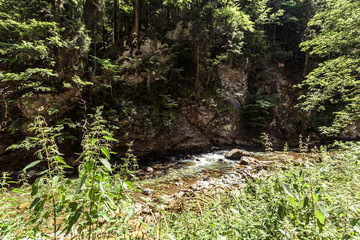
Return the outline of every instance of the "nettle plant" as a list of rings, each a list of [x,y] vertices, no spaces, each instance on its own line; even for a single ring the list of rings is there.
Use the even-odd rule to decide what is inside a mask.
[[[26,233],[29,237],[36,238],[40,236],[43,237],[50,237],[47,233],[52,232],[53,238],[56,239],[59,231],[62,227],[62,224],[58,220],[64,213],[63,209],[69,202],[68,196],[70,195],[69,188],[71,181],[65,178],[64,171],[65,168],[71,168],[63,159],[56,143],[55,138],[60,135],[62,128],[61,126],[49,127],[44,117],[39,114],[34,118],[34,122],[30,126],[29,130],[34,132],[35,136],[28,138],[38,150],[36,152],[37,160],[26,166],[23,170],[25,172],[29,169],[41,163],[45,163],[46,169],[38,174],[39,176],[32,185],[31,190],[31,196],[33,200],[29,208],[30,212],[29,219],[26,225],[29,226]],[[44,110],[40,107],[39,112]]]
[[[137,166],[136,157],[132,154],[130,148],[123,161],[124,163],[114,167],[110,164],[110,158],[112,142],[116,141],[109,132],[105,130],[107,122],[102,117],[102,107],[98,107],[95,114],[90,114],[83,124],[84,134],[82,142],[83,151],[78,159],[80,163],[78,168],[79,174],[79,179],[70,179],[65,176],[65,170],[72,167],[67,165],[58,149],[55,139],[61,134],[62,126],[49,127],[45,119],[39,114],[35,118],[29,129],[34,132],[34,137],[28,137],[26,141],[38,149],[35,153],[38,159],[25,167],[23,171],[23,176],[31,168],[36,167],[46,169],[41,172],[37,173],[38,177],[31,186],[31,194],[32,200],[26,220],[16,225],[19,232],[3,231],[0,236],[10,237],[14,239],[26,236],[35,239],[57,239],[60,235],[65,236],[70,234],[80,239],[96,239],[105,234],[99,226],[105,223],[111,224],[105,229],[113,235],[125,235],[124,231],[126,219],[122,218],[119,212],[121,206],[131,206],[130,198],[126,197],[124,189],[132,189],[132,183],[126,179],[125,175],[130,176]],[[5,231],[13,225],[7,223]],[[39,113],[44,109],[40,108]]]
[[[101,220],[105,220],[108,222],[112,222],[116,219],[118,211],[118,207],[115,201],[120,198],[122,198],[121,194],[122,184],[120,180],[116,185],[111,177],[113,169],[109,161],[111,152],[111,143],[118,140],[111,137],[111,134],[105,130],[106,120],[101,116],[102,112],[102,107],[98,107],[94,115],[90,115],[91,123],[85,122],[84,126],[85,132],[82,143],[83,151],[78,160],[83,159],[79,167],[80,180],[76,187],[75,193],[71,202],[69,211],[72,212],[67,219],[67,232],[69,232],[74,224],[80,219],[78,230],[79,236],[87,235],[88,239],[96,238],[97,234],[101,234],[101,229],[96,229]]]

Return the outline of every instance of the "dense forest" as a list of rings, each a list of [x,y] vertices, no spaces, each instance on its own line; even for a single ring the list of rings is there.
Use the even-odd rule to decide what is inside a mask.
[[[137,1],[59,1],[1,1],[1,59],[0,63],[1,97],[1,125],[2,153],[12,144],[18,144],[29,134],[27,125],[39,114],[45,117],[48,124],[62,128],[60,139],[64,146],[76,146],[81,141],[82,131],[81,123],[100,106],[107,124],[106,128],[117,136],[122,136],[119,148],[132,140],[140,155],[155,153],[163,154],[173,149],[202,148],[214,145],[227,145],[239,143],[252,146],[262,132],[269,132],[274,138],[288,141],[302,134],[320,137],[319,130],[326,134],[338,136],[345,127],[356,125],[359,118],[358,67],[359,42],[358,25],[357,3],[350,1]],[[360,136],[358,132],[353,132],[339,136],[352,139]],[[165,139],[175,142],[170,146],[165,146],[161,141]],[[183,133],[185,128],[190,128],[191,133]]]
[[[49,236],[35,224],[37,218],[54,218],[53,239],[57,239],[57,214],[67,207],[67,221],[61,233],[70,233],[74,226],[89,238],[97,239],[95,212],[100,210],[104,203],[111,210],[114,199],[124,199],[123,193],[98,197],[99,192],[105,191],[101,181],[122,189],[124,184],[114,183],[109,179],[114,170],[127,184],[127,188],[134,189],[128,177],[133,175],[137,165],[136,156],[144,161],[173,154],[185,154],[217,148],[265,146],[267,153],[284,146],[297,147],[305,160],[312,146],[331,143],[349,156],[359,156],[358,143],[352,143],[360,138],[360,0],[95,0],[0,0],[0,171],[4,177],[1,189],[6,189],[8,176],[23,176],[32,167],[48,180],[36,180],[32,188],[32,197],[50,190],[48,200],[54,211],[44,212],[45,201],[35,198],[30,208],[36,209],[32,216],[33,238]],[[312,210],[289,211],[289,206],[295,206],[296,194],[284,186],[285,193],[289,195],[290,205],[277,210],[281,221],[291,212],[289,223],[305,230],[314,215],[314,229],[297,234],[279,227],[279,222],[273,225],[270,216],[263,232],[252,239],[337,239],[343,230],[342,239],[349,239],[360,233],[358,205],[352,203],[354,217],[344,217],[355,230],[351,232],[343,229],[340,220],[331,223],[338,227],[332,232],[323,232],[330,210],[314,200],[314,192],[301,192],[313,197]],[[65,168],[78,168],[79,182],[73,188],[80,197],[69,201],[65,199]],[[161,236],[170,239],[201,239],[193,235],[181,235],[182,230],[164,233],[157,229],[149,239],[157,239]],[[294,181],[281,174],[275,176],[276,180],[263,186],[247,185],[248,191],[256,191],[260,197],[261,187],[269,188],[280,181]],[[298,179],[308,177],[312,181],[317,168],[310,175],[304,175],[301,169],[291,170]],[[1,220],[0,228],[10,237],[12,229]],[[249,235],[241,233],[227,236],[231,239],[244,239]],[[212,233],[206,239],[228,239]],[[242,225],[252,230],[253,218]],[[240,214],[242,210],[233,207],[230,212]],[[111,232],[122,239],[131,236]],[[304,143],[299,135],[312,137]],[[78,204],[86,197],[90,199],[85,205]],[[321,204],[330,198],[322,194]],[[83,222],[77,225],[81,215],[85,217]],[[354,169],[353,165],[346,165],[346,170]],[[288,183],[297,193],[302,191]],[[259,220],[265,216],[259,209]],[[324,169],[330,168],[323,159]],[[211,200],[201,197],[203,203]],[[298,220],[302,214],[308,218]]]

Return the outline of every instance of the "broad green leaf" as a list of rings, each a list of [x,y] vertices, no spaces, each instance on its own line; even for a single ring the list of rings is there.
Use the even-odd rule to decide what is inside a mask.
[[[26,170],[35,166],[42,161],[40,160],[36,160],[38,161],[35,161],[27,165],[23,170],[23,171],[27,171]]]
[[[41,199],[41,197],[36,197],[31,204],[29,208],[30,209],[32,209]]]
[[[87,152],[89,150],[85,150],[85,152],[84,150],[76,160],[77,161],[81,159]]]
[[[288,195],[290,202],[294,208],[296,208],[296,204],[295,199],[293,196]]]
[[[131,181],[126,181],[126,183],[130,189],[133,189],[133,185]]]
[[[59,206],[56,208],[56,213],[59,213],[64,209],[65,205],[63,204]]]
[[[85,168],[86,172],[90,172],[93,166],[93,161],[87,161],[85,165]]]
[[[278,214],[281,220],[282,219],[285,217],[286,213],[286,209],[283,205],[279,205],[278,210]]]
[[[356,213],[358,213],[358,212],[354,205],[352,203],[350,206],[350,209]]]
[[[58,150],[57,148],[53,147],[49,148],[54,152],[59,155],[61,155],[61,154]]]
[[[360,227],[357,223],[354,227],[354,229],[359,235],[360,233]]]
[[[112,135],[110,133],[105,130],[102,130],[102,132],[108,135]]]
[[[46,201],[46,197],[45,199],[43,199],[34,205],[34,211],[35,213],[40,212],[42,212],[43,209]]]
[[[328,214],[327,208],[325,204],[326,203],[320,202],[318,202],[318,207],[319,205],[320,210],[324,215],[327,219],[329,216],[329,212]]]
[[[301,201],[300,208],[306,208],[307,204],[308,206],[309,198],[306,196],[302,202]]]
[[[54,159],[61,163],[65,165],[67,165],[63,159],[61,157],[55,156]]]
[[[359,220],[357,219],[352,218],[351,220],[350,218],[350,222],[352,226],[354,226],[358,224]]]
[[[282,184],[284,190],[286,194],[287,194],[292,197],[294,197],[291,191],[287,185],[286,184]]]
[[[119,141],[116,139],[111,137],[105,136],[103,136],[104,139],[112,141]]]
[[[12,192],[17,193],[21,193],[22,194],[27,192],[23,191],[22,192],[19,188],[15,188],[11,190]]]
[[[81,209],[77,209],[75,213],[74,211],[68,218],[67,224],[65,228],[66,228],[67,235],[71,230],[72,228],[73,227],[80,217],[81,213]]]
[[[92,145],[94,146],[96,142],[96,139],[92,139],[91,142]]]
[[[41,178],[37,178],[33,184],[32,185],[32,189],[31,196],[33,196],[37,194],[41,184],[40,179]]]
[[[88,195],[90,200],[94,201],[98,201],[100,196],[99,193],[99,189],[95,187],[92,187],[90,190]]]
[[[105,148],[101,148],[102,153],[105,155],[108,160],[110,160],[110,154],[108,150],[108,149]]]
[[[95,192],[94,188],[91,188],[88,194],[89,199],[93,201],[95,200]]]
[[[84,184],[87,177],[87,176],[88,175],[84,174],[81,179],[77,185],[75,194],[78,194],[80,191],[83,185]]]
[[[70,207],[68,208],[72,211],[70,212],[75,212],[76,211],[79,204],[77,202],[73,201],[71,202],[70,202],[68,206]]]
[[[334,203],[333,202],[330,196],[328,195],[326,195],[326,197],[329,201],[330,203]]]
[[[62,135],[62,133],[58,133],[54,135],[49,138],[55,138],[61,135]]]
[[[314,193],[312,194],[314,203],[315,205],[317,203],[319,198],[318,195],[319,194]]]
[[[104,158],[100,158],[101,163],[106,167],[109,172],[112,172],[111,165],[108,160]]]
[[[316,210],[315,213],[316,216],[320,223],[323,225],[325,224],[325,216],[320,212]]]

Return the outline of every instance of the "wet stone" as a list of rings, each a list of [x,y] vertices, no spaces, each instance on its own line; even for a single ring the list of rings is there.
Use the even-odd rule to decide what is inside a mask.
[[[192,185],[191,187],[190,185],[190,189],[194,191],[198,191],[201,189],[197,186],[195,185]]]
[[[153,189],[145,188],[146,189],[141,189],[142,193],[149,196],[150,195],[154,194],[155,191]]]
[[[225,158],[233,160],[238,160],[242,158],[240,157],[246,156],[250,156],[250,153],[246,151],[238,149],[232,149],[232,150],[228,152],[225,154]]]

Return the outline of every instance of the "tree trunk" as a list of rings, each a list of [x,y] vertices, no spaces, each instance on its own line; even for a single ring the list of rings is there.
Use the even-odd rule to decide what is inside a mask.
[[[151,94],[151,81],[150,76],[147,76],[147,95],[150,96]]]
[[[303,72],[302,76],[305,77],[307,74],[308,60],[309,54],[309,50],[306,50],[305,60]]]
[[[132,33],[135,33],[138,37],[139,33],[139,0],[135,0],[134,11],[134,25]]]
[[[58,24],[59,29],[61,29],[62,25],[61,23],[62,7],[62,0],[57,0],[57,4],[56,9],[57,9],[56,16],[56,20]],[[61,71],[62,72],[61,54],[61,49],[59,45],[57,49],[57,54],[56,58],[57,58],[56,70],[59,75],[59,77],[62,77]]]
[[[97,55],[97,26],[96,21],[94,25],[93,36],[93,52],[95,59]],[[94,66],[93,64],[94,70],[94,72],[96,72],[97,64],[96,60],[94,60]],[[94,18],[96,19],[97,15],[97,10],[95,10]]]
[[[200,84],[199,80],[200,66],[200,47],[198,44],[196,52],[196,67],[197,65],[196,73],[196,77],[195,88],[198,89]]]
[[[118,45],[120,37],[119,32],[119,0],[114,0],[114,11],[113,28],[113,43],[114,45]]]
[[[276,25],[274,25],[273,28],[273,43],[275,43],[276,39]]]

